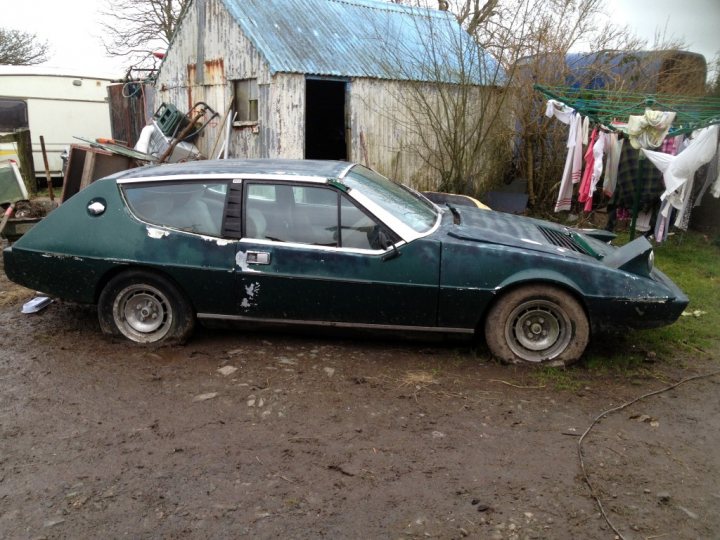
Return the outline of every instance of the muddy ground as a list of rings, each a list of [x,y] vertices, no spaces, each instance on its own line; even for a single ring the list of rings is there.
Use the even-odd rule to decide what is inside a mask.
[[[0,536],[4,538],[415,538],[614,538],[579,471],[577,437],[604,410],[688,376],[718,370],[717,352],[657,359],[630,376],[606,375],[579,364],[561,386],[533,371],[496,365],[482,347],[446,343],[272,332],[200,329],[185,347],[147,349],[101,337],[93,308],[57,302],[39,315],[22,315],[19,308],[33,293],[10,284],[0,270]],[[691,382],[642,401],[601,421],[584,444],[587,469],[611,521],[626,538],[720,538],[720,375]],[[604,346],[620,352],[632,344],[632,336]]]

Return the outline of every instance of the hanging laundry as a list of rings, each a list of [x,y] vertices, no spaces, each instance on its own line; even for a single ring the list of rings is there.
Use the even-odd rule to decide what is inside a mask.
[[[718,142],[718,126],[714,125],[693,133],[693,138],[684,150],[676,156],[672,156],[658,152],[643,149],[642,151],[663,174],[665,189],[660,199],[669,201],[671,205],[680,211],[677,222],[682,222],[684,211],[690,198],[695,171],[702,165],[709,162],[715,154]],[[664,211],[668,212],[668,206]]]
[[[664,186],[662,174],[648,159],[640,158],[640,152],[627,143],[622,148],[619,162],[617,183],[612,203],[617,207],[622,208],[632,209],[637,185],[639,197],[639,211],[649,211],[658,201],[665,188]]]
[[[556,117],[565,124],[569,124],[576,110],[558,101],[550,99],[546,105],[545,115],[549,118]]]
[[[674,137],[666,137],[658,150],[661,152],[672,155],[677,155],[681,147],[684,140],[684,135],[679,135]]]
[[[574,109],[554,100],[548,100],[545,113],[547,117],[555,117],[562,122],[570,126],[567,144],[568,151],[562,177],[558,199],[555,206],[555,212],[570,210],[572,198],[573,184],[580,181],[582,162],[582,117],[575,113]]]
[[[588,195],[588,199],[585,205],[585,211],[590,212],[592,209],[593,196],[602,175],[603,169],[603,158],[607,142],[607,134],[601,130],[598,134],[595,144],[593,145],[594,163]]]
[[[717,170],[717,177],[714,182],[712,186],[711,193],[715,198],[720,198],[720,147],[717,157],[717,162],[716,166]]]
[[[636,231],[644,233],[650,230],[652,214],[652,211],[642,211],[644,212],[639,212],[636,221]]]
[[[578,194],[578,201],[585,204],[588,199],[595,158],[593,148],[598,132],[597,128],[594,128],[587,144],[587,149],[584,156],[584,168]]]
[[[654,235],[656,242],[663,242],[666,238],[668,234],[670,223],[670,217],[668,214],[667,218],[663,213],[664,205],[669,204],[666,200],[661,205],[661,207],[657,217]]]
[[[676,116],[676,112],[656,111],[647,108],[643,116],[629,116],[627,127],[627,131],[631,144],[635,149],[646,148],[656,148],[660,146],[665,138]]]
[[[582,144],[586,146],[589,144],[589,117],[584,117],[582,127]]]
[[[618,168],[620,155],[624,140],[619,138],[617,133],[606,134],[605,150],[607,155],[604,180],[603,185],[603,192],[608,197],[612,197],[617,182]]]
[[[594,127],[590,138],[587,151],[585,155],[585,169],[579,191],[578,201],[584,203],[584,210],[589,213],[592,209],[593,195],[599,180],[602,175],[603,165],[603,157],[605,145],[605,133]]]
[[[708,164],[705,181],[696,199],[695,206],[699,206],[705,193],[710,187],[712,185],[720,185],[720,144],[718,144],[715,154]],[[720,192],[714,197],[720,197]],[[710,193],[714,194],[712,189]]]

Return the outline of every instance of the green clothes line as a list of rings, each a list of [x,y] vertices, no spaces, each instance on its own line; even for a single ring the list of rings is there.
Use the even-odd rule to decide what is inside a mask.
[[[571,107],[580,114],[612,131],[618,130],[612,125],[613,121],[626,121],[630,115],[644,115],[647,108],[660,111],[671,111],[676,113],[674,121],[667,135],[669,137],[689,133],[716,124],[720,124],[720,98],[680,95],[640,93],[590,89],[562,86],[546,86],[537,84],[532,87],[548,98],[553,99]],[[632,212],[632,220],[629,237],[634,239],[639,199],[638,186],[636,186],[636,194]],[[644,163],[644,167],[653,166]]]
[[[612,120],[626,121],[629,115],[643,115],[646,108],[676,112],[675,120],[667,136],[685,134],[715,124],[720,124],[720,98],[677,95],[653,94],[588,89],[571,87],[534,85],[534,89],[551,98],[570,106],[583,116],[587,117],[613,131]]]

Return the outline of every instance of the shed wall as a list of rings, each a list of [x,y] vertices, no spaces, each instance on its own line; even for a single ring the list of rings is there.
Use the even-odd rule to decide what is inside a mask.
[[[229,155],[233,157],[262,158],[303,158],[305,133],[305,75],[289,73],[271,74],[268,65],[219,0],[193,3],[172,44],[158,76],[159,100],[172,103],[182,110],[188,110],[195,102],[204,101],[220,113],[220,117],[211,123],[196,143],[207,157],[216,157],[224,136],[222,117],[230,106],[233,93],[233,79],[258,78],[258,124],[232,128]],[[418,104],[407,96],[417,95],[417,83],[353,77],[348,83],[346,117],[349,124],[348,160],[363,163],[392,178],[423,189],[435,189],[441,183],[438,175],[423,158],[437,150],[430,115],[409,114],[410,108]],[[427,87],[428,102],[437,102],[439,90]]]
[[[351,122],[350,159],[363,163],[389,177],[423,190],[434,190],[442,188],[443,179],[440,171],[453,171],[450,153],[460,151],[466,144],[468,149],[462,161],[466,184],[461,188],[470,193],[482,192],[493,165],[509,147],[502,139],[500,122],[494,127],[488,115],[495,113],[499,106],[500,93],[491,87],[443,85],[369,79],[356,79],[351,82],[350,100]],[[477,137],[484,137],[486,151],[474,152],[468,148],[477,142]],[[464,125],[453,124],[455,118]],[[500,149],[493,147],[499,142]]]
[[[231,105],[233,94],[233,81],[238,79],[257,78],[259,94],[258,126],[233,127],[231,131],[230,152],[231,157],[264,157],[303,158],[304,110],[304,76],[295,74],[271,74],[266,63],[219,0],[207,0],[194,3],[184,19],[159,73],[157,84],[159,91],[158,103],[164,101],[174,104],[181,110],[188,111],[197,101],[204,101],[221,115],[209,125],[196,143],[206,156],[215,158],[224,137],[222,119]]]

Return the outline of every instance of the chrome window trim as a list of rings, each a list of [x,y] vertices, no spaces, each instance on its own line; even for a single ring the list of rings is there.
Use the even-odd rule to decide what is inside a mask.
[[[288,247],[302,249],[309,249],[315,251],[327,251],[337,253],[350,253],[366,255],[372,255],[379,256],[384,255],[406,244],[403,239],[385,250],[373,250],[357,248],[350,248],[309,244],[294,242],[286,242],[264,239],[256,239],[243,237],[237,241],[243,244],[255,244],[282,247]]]
[[[170,226],[166,224],[160,224],[149,222],[139,217],[135,212],[127,199],[124,189],[119,189],[121,199],[123,202],[129,214],[138,222],[150,228],[165,230],[175,233],[185,234],[201,238],[206,241],[211,241],[223,246],[232,243],[236,243],[240,241],[236,238],[231,238],[221,235],[215,236],[207,234],[193,232]]]
[[[408,243],[413,241],[430,235],[436,231],[440,226],[442,215],[442,211],[438,212],[437,219],[431,228],[427,231],[423,233],[419,233],[407,225],[363,194],[356,189],[350,188],[347,193],[352,198],[378,218],[393,230],[397,235]]]
[[[180,184],[186,182],[213,180],[231,181],[235,184],[253,180],[307,183],[315,185],[327,185],[328,178],[321,176],[261,173],[263,174],[243,174],[219,173],[211,174],[165,175],[136,178],[123,178],[116,180],[118,185],[133,184],[140,184],[156,182],[176,182]],[[349,196],[387,226],[406,243],[431,235],[439,228],[442,217],[442,209],[437,207],[438,215],[435,223],[427,232],[419,233],[388,212],[355,188],[348,188],[346,192]],[[343,179],[356,164],[351,164],[337,177]],[[173,228],[163,225],[163,227],[182,232],[188,232]],[[129,204],[122,193],[126,207],[130,209]],[[359,250],[365,253],[372,253],[376,250]],[[286,245],[289,243],[280,243]]]
[[[336,321],[326,321],[283,319],[253,317],[238,315],[230,315],[206,313],[198,313],[197,317],[201,319],[207,319],[246,322],[267,323],[276,323],[288,325],[302,325],[349,328],[391,330],[414,331],[431,332],[450,333],[471,334],[475,333],[475,328],[437,327],[402,325],[377,324],[367,323],[355,323]]]
[[[399,237],[407,242],[410,242],[420,237],[418,233],[362,193],[357,190],[350,188],[347,193],[353,199],[393,230]]]
[[[353,168],[357,165],[359,165],[356,163],[350,163],[343,171],[342,170],[338,176],[338,180],[342,181],[350,171]]]
[[[120,185],[124,184],[160,182],[175,182],[180,183],[213,179],[218,180],[272,180],[309,182],[315,184],[322,184],[327,183],[328,178],[322,176],[310,175],[270,174],[254,174],[232,173],[199,174],[189,173],[188,174],[166,175],[117,179],[116,183]]]
[[[419,233],[385,210],[354,188],[347,187],[347,194],[370,211],[379,218],[393,230],[397,234],[408,243],[420,238],[428,236],[434,233],[439,227],[442,220],[442,209],[418,192],[412,188],[401,184],[406,188],[431,203],[437,213],[436,221],[432,227],[427,231],[423,233]],[[337,177],[341,182],[358,163],[352,163]]]

